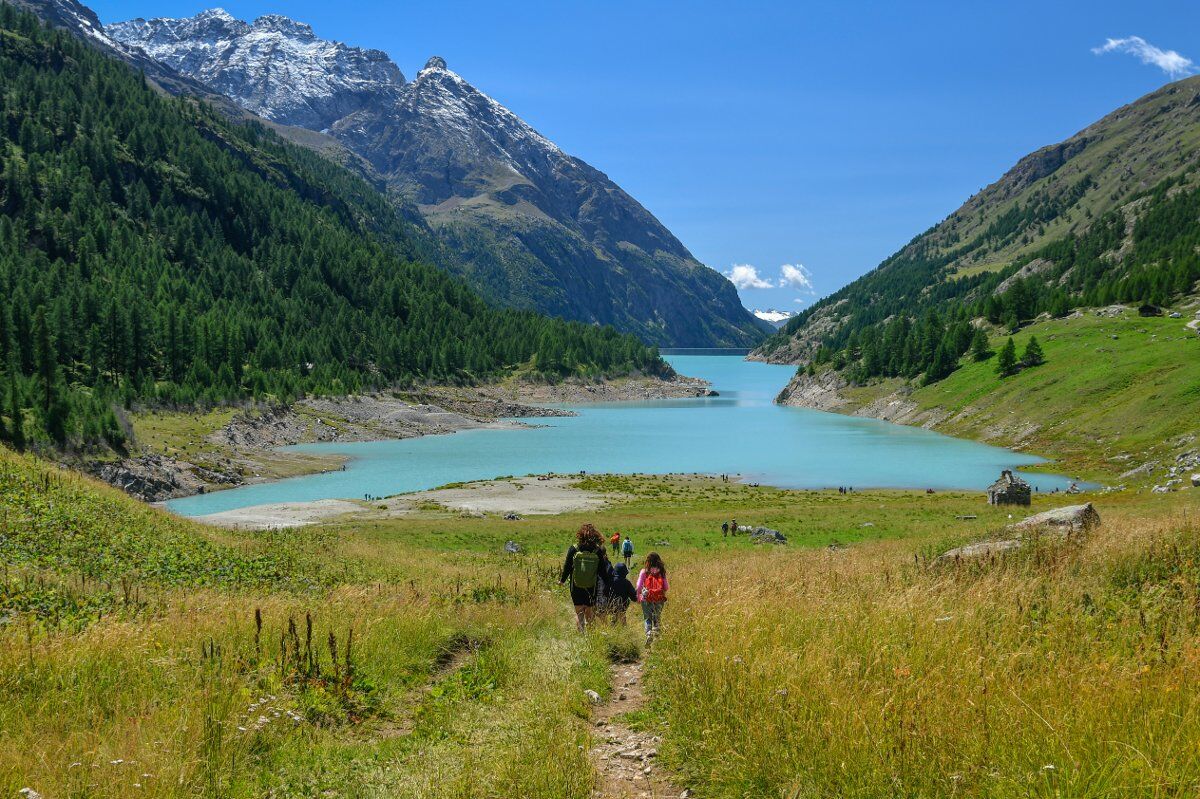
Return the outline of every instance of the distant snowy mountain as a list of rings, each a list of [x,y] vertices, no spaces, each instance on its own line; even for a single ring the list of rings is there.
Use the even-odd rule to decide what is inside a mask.
[[[308,25],[274,14],[246,23],[217,8],[186,19],[137,19],[107,26],[106,34],[229,97],[243,107],[274,122],[327,132],[368,163],[417,208],[461,261],[460,273],[493,301],[592,323],[610,324],[657,344],[680,346],[748,346],[760,341],[767,327],[742,307],[731,282],[700,263],[652,214],[599,171],[557,147],[505,107],[450,70],[443,58],[433,57],[410,83],[385,53],[319,39]]]
[[[788,320],[796,315],[792,312],[782,311],[775,309],[759,310],[757,309],[752,312],[754,316],[778,328],[782,327]]]

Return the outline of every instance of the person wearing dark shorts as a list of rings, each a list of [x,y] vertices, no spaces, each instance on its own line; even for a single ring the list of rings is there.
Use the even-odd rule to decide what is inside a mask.
[[[586,523],[577,531],[576,542],[568,548],[560,578],[560,585],[570,581],[570,591],[579,630],[584,632],[588,624],[593,623],[598,591],[602,580],[611,579],[603,571],[608,562],[604,548],[603,538],[593,525]]]

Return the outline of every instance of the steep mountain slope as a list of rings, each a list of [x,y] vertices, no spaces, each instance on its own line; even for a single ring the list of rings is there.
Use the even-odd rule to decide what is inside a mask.
[[[766,327],[741,306],[732,284],[702,264],[651,214],[598,170],[567,154],[497,102],[471,86],[435,56],[410,84],[384,54],[317,39],[307,25],[274,15],[245,24],[216,9],[185,20],[135,20],[109,26],[108,33],[129,46],[141,48],[169,66],[228,95],[265,118],[327,132],[367,160],[399,192],[414,203],[460,257],[459,271],[487,296],[506,306],[534,309],[585,322],[609,324],[661,345],[744,346],[758,342]]]
[[[1058,456],[1073,472],[1118,477],[1131,466],[1155,461],[1162,470],[1157,479],[1178,481],[1176,470],[1197,462],[1194,448],[1200,404],[1200,364],[1194,318],[1200,283],[1200,77],[1172,84],[1110,115],[1065,142],[1027,156],[996,183],[871,272],[797,317],[761,347],[753,357],[805,365],[780,396],[781,402],[921,425]],[[997,353],[1015,332],[1020,353],[1036,336],[1048,362],[1033,357],[1002,366]],[[1145,304],[1146,320],[1133,307]]]
[[[0,435],[20,444],[41,439],[64,445],[120,444],[125,436],[113,417],[113,402],[211,403],[254,397],[285,399],[305,392],[339,394],[417,380],[462,382],[504,376],[519,367],[550,375],[668,371],[654,350],[617,331],[489,306],[460,281],[420,261],[421,244],[383,196],[342,168],[253,124],[232,124],[205,104],[154,93],[128,66],[94,51],[62,31],[48,31],[33,17],[0,3],[0,419]]]
[[[1001,310],[1005,322],[1031,317],[1034,304],[1013,295],[1013,291],[1050,300],[1059,288],[1066,295],[1055,301],[1059,310],[1091,300],[1107,301],[1096,292],[1115,285],[1143,266],[1158,275],[1114,299],[1163,299],[1172,292],[1158,279],[1182,263],[1179,257],[1152,266],[1128,259],[1139,220],[1192,185],[1200,155],[1200,76],[1172,83],[1114,112],[1069,139],[1034,152],[936,226],[916,238],[872,272],[806,310],[760,348],[755,357],[782,362],[806,362],[823,346],[836,350],[845,346],[851,335],[903,314],[914,318],[933,308],[945,315],[957,306],[978,305],[993,294],[1019,301]],[[1085,241],[1103,248],[1090,254],[1088,268],[1078,268],[1064,279]],[[1160,186],[1165,194],[1160,197],[1151,191]]]

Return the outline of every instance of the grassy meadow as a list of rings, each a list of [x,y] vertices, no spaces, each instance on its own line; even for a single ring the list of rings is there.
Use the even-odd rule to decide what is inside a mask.
[[[906,398],[917,405],[918,421],[934,411],[943,419],[934,428],[949,434],[1022,449],[1056,459],[1055,471],[1115,483],[1121,472],[1152,459],[1170,458],[1180,449],[1178,438],[1196,433],[1196,419],[1200,412],[1200,337],[1185,328],[1186,319],[1142,318],[1131,312],[1116,318],[1095,316],[1090,311],[1080,317],[1044,321],[1028,326],[1013,336],[1019,354],[1033,335],[1045,351],[1046,363],[1003,379],[996,374],[996,356],[979,364],[966,355],[959,370],[932,385],[915,388]],[[901,388],[900,380],[889,380],[846,391],[856,407]],[[1008,336],[992,336],[991,348],[998,353]]]
[[[263,533],[223,532],[175,519],[65,470],[0,451],[0,796],[30,787],[45,797],[309,797],[589,797],[597,783],[586,689],[610,695],[609,663],[643,656],[651,704],[630,721],[661,736],[659,760],[695,797],[953,796],[1194,796],[1200,788],[1200,543],[1196,493],[1123,493],[1094,498],[1105,523],[1081,542],[1041,541],[1002,561],[942,568],[933,559],[950,546],[992,535],[1008,521],[1009,511],[986,506],[979,494],[791,492],[690,477],[591,477],[580,484],[615,498],[603,511],[524,519],[466,518],[435,508],[410,517]],[[643,653],[635,609],[630,625],[578,635],[556,569],[574,530],[583,520],[631,534],[640,551],[660,550],[671,569],[672,590],[663,637]],[[721,519],[780,528],[791,543],[766,549],[720,534]],[[520,542],[523,555],[502,554],[506,540]],[[1067,500],[1037,496],[1035,511]]]

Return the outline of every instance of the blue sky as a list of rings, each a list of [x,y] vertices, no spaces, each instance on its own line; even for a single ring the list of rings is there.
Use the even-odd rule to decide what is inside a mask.
[[[651,210],[706,264],[730,274],[735,265],[750,265],[765,288],[741,288],[746,306],[794,310],[864,273],[996,178],[1024,153],[1063,138],[1137,97],[1192,69],[1187,59],[1200,60],[1200,2],[1112,2],[740,3],[606,0],[602,2],[363,2],[222,0],[219,4],[242,19],[277,12],[311,23],[319,36],[386,50],[411,78],[431,54],[443,55],[451,68],[516,112],[560,146],[600,168]],[[137,16],[188,16],[213,5],[199,0],[99,0],[89,3],[106,23]],[[1095,53],[1108,40],[1136,37],[1105,52]]]

